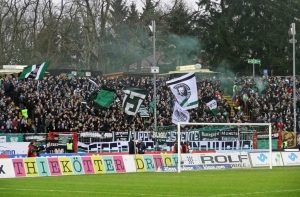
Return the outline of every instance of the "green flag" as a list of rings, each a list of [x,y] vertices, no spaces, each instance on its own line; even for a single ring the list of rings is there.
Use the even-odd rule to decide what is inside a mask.
[[[26,109],[22,109],[21,112],[22,116],[26,118],[28,118],[28,110]]]
[[[47,68],[48,68],[49,62],[44,62],[41,64],[37,64],[25,67],[19,77],[20,79],[31,78],[37,80],[41,80],[43,77],[45,73]]]
[[[98,94],[95,100],[93,101],[95,102],[99,105],[106,108],[110,107],[110,105],[114,102],[115,98],[115,92],[113,90],[101,89],[98,93]]]
[[[155,104],[152,100],[149,105],[150,107],[150,111],[149,109],[150,113],[154,114],[154,110]]]

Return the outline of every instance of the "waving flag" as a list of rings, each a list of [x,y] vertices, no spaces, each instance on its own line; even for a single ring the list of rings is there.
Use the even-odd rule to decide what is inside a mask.
[[[209,108],[211,110],[218,108],[217,107],[217,101],[214,99],[212,100],[206,104]]]
[[[92,85],[98,88],[100,87],[96,82],[89,78],[88,79],[91,84],[94,84]]]
[[[215,99],[211,100],[210,102],[206,103],[206,104],[214,115],[216,115],[218,113],[217,102]]]
[[[125,95],[123,101],[123,107],[126,114],[131,115],[135,115],[138,111],[141,105],[147,94],[147,91],[143,89],[135,88],[129,88],[122,91],[126,94]]]
[[[99,105],[102,107],[109,108],[111,104],[115,101],[115,91],[106,89],[101,89],[98,93],[98,94],[95,100],[94,101]]]
[[[47,68],[48,68],[49,62],[44,62],[41,64],[37,64],[25,67],[19,77],[20,79],[31,78],[37,80],[41,80],[43,77],[45,73]]]
[[[176,102],[175,103],[174,108],[172,116],[172,123],[177,124],[179,122],[189,122],[190,118],[189,112],[183,108]]]
[[[184,108],[185,109],[190,109],[198,107],[198,98],[197,89],[196,78],[194,73],[189,73],[187,74],[182,76],[168,81],[166,83],[171,90],[180,106]]]

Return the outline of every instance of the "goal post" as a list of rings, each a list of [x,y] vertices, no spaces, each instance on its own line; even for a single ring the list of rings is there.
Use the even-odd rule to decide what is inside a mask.
[[[177,170],[179,174],[180,173],[182,169],[182,154],[180,150],[181,150],[182,136],[182,129],[188,126],[190,126],[197,127],[195,126],[204,127],[215,127],[213,126],[220,127],[230,127],[238,128],[238,140],[237,138],[238,143],[237,147],[241,147],[239,143],[240,143],[240,135],[245,135],[248,133],[252,133],[250,134],[255,135],[253,131],[251,132],[244,131],[239,132],[239,128],[246,128],[251,127],[255,128],[264,127],[268,132],[268,145],[267,152],[269,160],[268,165],[269,169],[272,169],[272,128],[271,123],[196,123],[178,122],[177,125],[177,137],[176,141],[178,162],[177,166]]]

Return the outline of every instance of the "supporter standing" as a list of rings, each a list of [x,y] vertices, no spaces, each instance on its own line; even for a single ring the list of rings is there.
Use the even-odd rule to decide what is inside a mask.
[[[187,142],[184,142],[182,146],[182,153],[189,153],[189,149],[188,144]]]
[[[178,147],[176,141],[173,146],[173,153],[178,153]]]
[[[29,145],[28,146],[28,150],[27,157],[36,157],[37,155],[37,148],[35,144],[35,141],[31,141]]]
[[[132,137],[128,143],[129,154],[135,154],[135,143]]]
[[[287,147],[288,143],[288,142],[285,138],[282,143],[282,147],[284,151]]]
[[[66,143],[66,147],[67,153],[73,153],[73,144],[72,140],[69,140],[67,144]]]
[[[138,154],[144,154],[146,149],[145,143],[141,140],[139,140],[139,143],[138,141],[137,146]]]

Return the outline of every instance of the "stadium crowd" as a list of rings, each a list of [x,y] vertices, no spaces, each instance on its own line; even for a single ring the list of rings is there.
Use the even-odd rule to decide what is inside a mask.
[[[44,133],[48,131],[75,131],[79,132],[92,131],[123,131],[138,130],[142,131],[153,130],[154,118],[151,106],[153,94],[153,80],[151,76],[126,76],[115,79],[109,79],[102,77],[90,77],[99,87],[92,83],[85,77],[69,77],[65,75],[55,76],[47,75],[41,81],[37,81],[29,79],[21,80],[11,75],[3,76],[0,88],[0,132],[21,133]],[[234,93],[227,98],[222,87],[222,82],[219,78],[199,79],[197,81],[199,104],[198,108],[190,110],[190,122],[272,122],[274,130],[293,131],[293,99],[292,82],[291,77],[282,77],[272,76],[268,77],[253,78],[247,77],[234,79],[232,92]],[[172,125],[171,117],[173,112],[174,98],[166,83],[171,77],[157,78],[157,122],[158,126],[167,126]],[[148,90],[148,94],[143,104],[148,110],[151,116],[147,117],[142,117],[138,114],[135,116],[129,116],[125,114],[122,108],[122,102],[124,94],[121,90],[126,87],[139,87]],[[93,103],[92,96],[98,90],[103,87],[115,89],[117,97],[114,103],[108,108],[102,108]],[[218,105],[217,112],[212,112],[206,104],[213,99],[216,99]],[[22,109],[28,109],[28,116],[21,113]],[[299,112],[299,106],[296,111]]]

